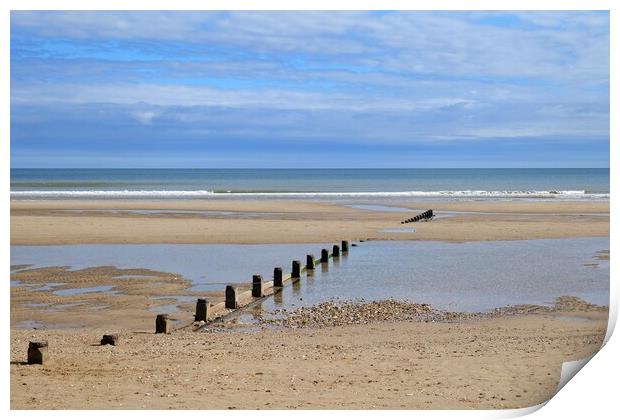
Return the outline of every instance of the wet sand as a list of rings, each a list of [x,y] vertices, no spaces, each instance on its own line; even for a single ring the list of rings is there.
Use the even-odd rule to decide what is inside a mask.
[[[45,267],[37,269],[26,268],[11,274],[11,280],[21,282],[11,288],[11,325],[15,327],[62,328],[86,329],[99,327],[104,328],[150,328],[156,313],[172,312],[179,322],[191,323],[196,299],[200,297],[209,297],[223,301],[223,292],[194,292],[187,289],[192,285],[190,281],[177,274],[160,272],[144,269],[120,269],[113,267],[95,267],[77,270],[72,270],[67,267]],[[82,288],[92,288],[92,292],[86,293],[64,294]],[[178,302],[175,296],[188,297],[187,301]],[[102,286],[114,288],[110,291],[99,290]],[[171,310],[170,305],[178,306],[178,310]]]
[[[457,202],[397,203],[397,207],[410,207],[412,212],[382,212],[354,209],[341,204],[311,201],[279,200],[204,200],[182,201],[103,200],[79,201],[58,200],[38,201],[12,200],[11,205],[11,245],[103,243],[267,243],[334,242],[346,238],[353,239],[370,238],[374,239],[437,240],[449,241],[508,240],[604,236],[609,236],[609,202],[553,202],[549,201],[509,202]],[[400,221],[416,215],[415,209],[429,209],[439,211],[460,212],[428,222],[423,222],[401,225]],[[198,210],[233,212],[227,215],[187,213],[133,214],[129,210]],[[399,227],[415,227],[415,232],[384,232]]]

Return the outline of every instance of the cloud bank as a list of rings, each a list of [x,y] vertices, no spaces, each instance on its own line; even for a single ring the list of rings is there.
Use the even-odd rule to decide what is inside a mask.
[[[609,14],[602,12],[139,12],[11,12],[11,166],[65,165],[132,166],[274,166],[264,162],[263,153],[284,158],[305,150],[307,166],[609,166]],[[316,151],[328,144],[333,152],[328,157]]]

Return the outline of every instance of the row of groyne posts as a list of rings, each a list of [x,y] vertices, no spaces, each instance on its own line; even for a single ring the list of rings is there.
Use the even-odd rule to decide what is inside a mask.
[[[433,211],[434,210],[431,209],[419,214],[412,218],[406,219],[402,221],[401,220],[401,224],[416,222],[422,220],[426,220],[424,221],[431,220],[434,216]]]
[[[341,254],[347,254],[349,250],[349,241],[343,239],[340,245],[333,245],[331,252],[326,248],[322,249],[320,258],[316,259],[313,253],[306,255],[306,262],[303,267],[300,260],[293,260],[290,273],[284,274],[282,267],[275,267],[273,273],[273,281],[264,281],[262,276],[257,274],[253,275],[250,290],[234,285],[226,285],[224,302],[212,303],[206,298],[197,298],[194,322],[201,322],[208,323],[222,318],[221,314],[229,310],[234,311],[242,309],[263,298],[279,293],[287,282],[293,283],[300,280],[302,272],[314,270],[317,264],[327,264],[330,258],[340,258]],[[156,318],[156,333],[170,333],[172,329],[172,324],[168,314],[159,314]]]
[[[327,249],[322,249],[320,258],[316,260],[313,254],[306,255],[306,262],[303,267],[300,260],[293,260],[291,273],[283,274],[283,267],[274,267],[273,280],[265,282],[261,275],[253,275],[250,291],[236,285],[226,285],[224,302],[211,302],[206,298],[197,298],[194,322],[179,328],[184,328],[197,322],[204,324],[216,321],[231,313],[244,308],[266,297],[279,293],[286,284],[300,281],[302,272],[314,270],[317,264],[328,264],[330,258],[336,259],[349,253],[349,241],[343,239],[340,245],[333,245],[331,252]],[[27,364],[43,364],[47,358],[48,341],[29,341]],[[155,334],[170,334],[174,328],[169,314],[157,314],[155,324]],[[104,334],[100,341],[100,345],[117,345],[119,341],[119,333]]]
[[[194,322],[208,323],[222,318],[227,310],[234,311],[242,309],[263,298],[279,293],[286,283],[300,281],[301,273],[305,271],[314,270],[316,264],[327,264],[330,258],[334,259],[349,252],[349,244],[348,240],[342,240],[340,245],[333,245],[331,253],[326,249],[322,249],[320,259],[315,259],[314,254],[307,254],[306,263],[302,268],[301,262],[297,260],[292,261],[291,273],[283,274],[283,267],[275,267],[272,281],[265,282],[261,275],[253,275],[250,291],[235,285],[227,285],[225,291],[225,298],[224,302],[211,303],[207,298],[197,298]],[[28,349],[28,364],[43,364],[47,356],[48,341],[30,341]],[[155,334],[170,334],[173,329],[172,321],[169,314],[157,314],[155,325]],[[401,221],[401,225],[421,220],[429,220],[434,217],[433,210],[430,209],[414,217]],[[119,338],[118,333],[104,334],[99,344],[104,345],[117,345]]]

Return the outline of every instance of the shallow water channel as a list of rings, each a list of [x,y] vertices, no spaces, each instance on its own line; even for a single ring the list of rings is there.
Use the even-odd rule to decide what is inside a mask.
[[[393,298],[428,303],[439,309],[465,311],[486,311],[500,306],[525,303],[536,304],[552,304],[555,296],[574,295],[596,304],[607,305],[609,301],[609,261],[596,259],[596,253],[609,248],[609,238],[567,239],[453,243],[426,241],[370,241],[351,248],[349,254],[324,265],[319,264],[312,275],[303,275],[301,281],[293,285],[288,284],[278,296],[267,298],[262,304],[263,309],[288,308],[313,305],[334,298],[371,300]],[[122,268],[143,268],[180,274],[194,283],[193,290],[222,290],[227,283],[250,282],[252,274],[262,274],[265,280],[271,280],[274,266],[283,266],[285,272],[290,271],[291,260],[298,259],[304,262],[306,253],[312,253],[318,258],[322,247],[332,248],[329,244],[221,245],[208,244],[194,245],[168,244],[130,245],[109,245],[11,246],[11,264],[33,264],[32,268],[67,264],[74,269],[106,265]],[[80,294],[79,289],[71,289],[71,294]]]

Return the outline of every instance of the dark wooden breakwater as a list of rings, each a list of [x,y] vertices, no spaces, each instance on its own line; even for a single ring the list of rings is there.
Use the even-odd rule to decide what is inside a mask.
[[[329,259],[337,259],[348,254],[349,250],[349,241],[343,240],[340,245],[333,245],[331,251],[326,248],[322,249],[320,258],[316,259],[314,254],[307,254],[306,261],[303,267],[300,260],[293,260],[291,264],[291,272],[285,274],[282,267],[275,267],[272,281],[264,281],[261,275],[253,275],[249,289],[235,285],[227,285],[225,289],[225,298],[223,302],[211,302],[209,298],[197,298],[194,322],[173,329],[173,321],[168,314],[157,314],[155,321],[155,334],[169,334],[176,330],[180,330],[199,323],[198,330],[211,322],[222,320],[235,315],[235,312],[259,303],[267,297],[277,294],[289,283],[294,283],[301,280],[301,273],[314,270],[318,264],[329,264]],[[29,341],[27,364],[44,364],[47,360],[48,341]],[[119,342],[119,333],[106,333],[99,342],[101,346],[109,345],[116,346]]]
[[[252,276],[252,281],[249,288],[232,284],[226,285],[224,301],[211,302],[209,298],[197,298],[194,323],[199,322],[207,324],[214,321],[224,320],[240,309],[245,309],[263,300],[267,297],[279,293],[286,284],[300,281],[301,273],[314,270],[318,264],[328,264],[330,259],[336,259],[349,253],[349,241],[343,240],[340,245],[333,245],[331,251],[326,248],[321,250],[320,258],[316,259],[314,254],[307,254],[304,266],[299,259],[291,261],[291,273],[284,273],[283,267],[275,267],[273,273],[273,280],[265,281],[261,275],[256,274]],[[158,314],[156,320],[156,333],[170,333],[172,329],[170,325],[171,321],[167,314]]]
[[[429,220],[433,218],[434,216],[433,211],[434,210],[430,209],[426,211],[415,216],[415,217],[411,218],[401,221],[401,224],[403,224],[420,221],[421,220]]]

